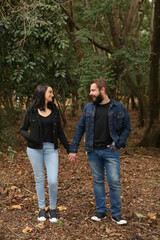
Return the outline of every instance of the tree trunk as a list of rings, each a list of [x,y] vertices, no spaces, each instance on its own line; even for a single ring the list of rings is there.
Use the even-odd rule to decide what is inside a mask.
[[[131,93],[132,95],[137,97],[139,102],[139,108],[140,112],[139,115],[141,120],[140,124],[142,125],[140,126],[148,125],[149,119],[149,112],[148,110],[149,106],[148,99],[145,95],[143,89],[140,88],[135,86],[134,82],[132,82],[132,80],[130,78],[129,74],[126,73],[124,76],[124,79],[126,84],[129,88],[131,91]]]
[[[65,11],[69,17],[67,20],[66,30],[68,33],[69,34],[71,43],[77,55],[78,62],[80,62],[84,57],[84,53],[83,53],[80,40],[77,40],[75,34],[72,34],[78,31],[77,30],[74,24],[74,16],[73,3],[71,0],[69,3],[69,6]],[[79,108],[78,99],[77,82],[73,81],[72,82],[72,116],[76,115],[76,110],[80,109]],[[87,4],[86,0],[84,3],[85,4]],[[63,2],[67,2],[66,0]]]
[[[151,44],[151,51],[152,49],[151,55],[150,76],[150,86],[149,91],[150,89],[149,98],[149,123],[146,129],[142,140],[140,144],[143,146],[158,147],[160,148],[160,85],[159,74],[160,54],[160,48],[159,44],[160,34],[160,11],[159,13],[160,6],[160,2],[159,0],[155,0],[155,7],[153,27],[153,36]]]
[[[135,99],[133,95],[129,96],[131,97],[131,109],[133,110],[135,110],[133,109],[138,110],[138,107],[135,101]]]

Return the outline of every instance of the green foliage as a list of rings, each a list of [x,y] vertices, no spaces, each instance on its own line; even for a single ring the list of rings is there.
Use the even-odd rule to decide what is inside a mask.
[[[125,1],[124,0],[118,1],[110,0],[106,1],[102,0],[96,1],[98,0],[93,0],[89,1],[86,5],[81,1],[76,1],[74,5],[75,17],[76,20],[80,29],[78,32],[78,38],[85,43],[88,40],[85,38],[89,37],[95,40],[100,43],[104,46],[109,46],[111,49],[113,45],[110,29],[110,26],[108,17],[110,16],[114,16],[113,9],[113,8],[118,10],[119,11],[121,24],[123,27],[123,22],[125,18],[126,14],[128,10],[129,0]]]
[[[111,88],[117,88],[117,92],[125,96],[130,95],[130,91],[124,82],[124,74],[128,71],[131,81],[135,82],[135,85],[142,88],[144,93],[148,93],[149,73],[149,57],[150,31],[151,9],[150,1],[145,0],[137,14],[137,20],[134,31],[126,36],[122,34],[123,29],[130,4],[129,0],[126,1],[122,0],[117,2],[112,0],[106,1],[101,0],[99,1],[92,0],[88,2],[76,1],[74,5],[74,15],[80,29],[76,33],[76,38],[83,44],[82,47],[85,57],[78,66],[80,68],[75,72],[80,80],[79,98],[81,103],[85,103],[88,99],[89,84],[91,79],[99,77],[102,77],[107,79]],[[113,32],[111,36],[112,30],[116,30],[110,26],[112,25],[116,28],[116,21],[120,23],[121,28],[118,35],[119,47],[115,46]],[[92,39],[103,47],[107,47],[113,53],[109,55],[100,49],[92,48],[92,43],[88,41],[88,38]],[[113,22],[109,22],[111,21],[115,21],[115,26]],[[115,13],[118,13],[117,17]],[[138,21],[140,25],[137,24]]]
[[[114,80],[114,75],[111,69],[108,60],[108,56],[98,55],[95,53],[88,53],[82,61],[76,70],[76,74],[78,75],[80,84],[79,89],[79,102],[85,104],[88,100],[89,91],[90,87],[90,83],[92,79],[101,78],[105,78],[107,81],[110,87],[110,88],[114,88],[115,85]]]
[[[151,14],[151,3],[147,0],[143,1],[136,17],[135,25],[133,31],[126,36],[122,34],[128,12],[130,1],[120,0],[121,1],[107,0],[73,1],[71,7],[70,2],[45,0],[13,1],[6,0],[2,2],[0,13],[0,29],[1,35],[0,42],[1,46],[0,51],[0,64],[1,68],[0,83],[0,87],[2,108],[6,111],[10,112],[21,106],[27,105],[37,84],[47,82],[53,86],[55,95],[60,106],[65,110],[66,100],[78,90],[80,103],[85,103],[88,101],[90,80],[101,77],[107,79],[110,87],[116,89],[120,95],[129,95],[130,91],[126,86],[123,79],[127,70],[131,79],[136,85],[144,89],[144,93],[148,93],[149,59],[150,30]],[[114,35],[112,30],[116,30],[116,23],[119,23],[120,27],[118,34],[118,47],[114,42]],[[61,6],[62,6],[71,14],[73,12],[73,20],[80,30],[77,30]],[[110,50],[111,54],[94,45],[89,39],[93,40],[101,46]],[[141,75],[141,81],[138,80]],[[110,26],[114,25],[115,29]]]
[[[61,10],[58,3],[56,4],[51,1],[21,1],[20,2],[11,6],[5,2],[1,12],[0,31],[3,33],[0,41],[2,47],[0,51],[2,57],[0,60],[3,67],[2,74],[1,75],[2,85],[9,86],[13,93],[20,97],[21,96],[25,97],[32,93],[36,85],[40,83],[45,82],[52,77],[52,84],[55,77],[61,77],[64,79],[66,72],[63,68],[65,60],[63,53],[65,49],[69,47],[69,40],[64,30],[64,24],[66,23],[67,17]]]
[[[100,229],[105,229],[105,225],[103,223],[100,227]]]
[[[8,146],[8,151],[7,149],[8,153],[8,160],[11,164],[13,161],[13,159],[15,155],[17,152],[14,150],[13,150],[11,146]]]
[[[59,220],[57,222],[58,227],[61,228],[62,228],[63,224],[63,222]]]
[[[137,75],[140,75],[144,77],[142,79],[145,81],[141,83],[143,85],[144,83],[147,87],[148,85],[148,81],[147,77],[149,74],[149,63],[150,65],[149,57],[149,53],[147,49],[144,49],[139,46],[132,48],[122,48],[116,51],[111,55],[110,60],[111,62],[109,63],[114,64],[116,60],[118,63],[119,61],[120,66],[123,70],[124,67],[124,70],[121,76],[122,79],[125,72],[130,72],[130,74],[136,78]],[[147,82],[146,80],[147,78]]]
[[[70,40],[64,27],[68,18],[58,3],[62,1],[55,2],[47,0],[34,0],[26,1],[22,0],[18,2],[12,2],[4,1],[1,8],[0,29],[1,34],[0,43],[2,47],[0,49],[0,63],[2,71],[1,70],[0,81],[1,103],[6,115],[7,113],[17,111],[16,106],[17,105],[22,108],[28,106],[30,100],[36,86],[41,83],[46,82],[50,84],[53,88],[56,96],[61,105],[65,105],[66,98],[70,97],[71,89],[71,80],[72,74],[70,73],[69,60],[70,58],[68,53],[72,51],[72,47],[69,48],[69,44]],[[6,146],[5,135],[11,135],[12,131],[11,128],[2,127],[1,131],[2,133],[1,138],[4,147]],[[8,139],[8,145],[10,142],[8,137]]]
[[[2,152],[5,151],[8,145],[13,147],[16,142],[16,133],[14,127],[11,127],[8,122],[8,115],[7,117],[2,109],[0,112],[0,149]]]

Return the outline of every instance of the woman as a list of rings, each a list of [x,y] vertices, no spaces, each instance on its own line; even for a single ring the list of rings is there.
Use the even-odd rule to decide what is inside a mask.
[[[69,145],[61,126],[61,124],[59,112],[56,106],[53,102],[54,98],[53,89],[47,84],[41,84],[36,87],[31,106],[26,112],[24,116],[20,131],[23,137],[27,139],[28,143],[27,148],[27,154],[33,168],[36,186],[37,195],[38,197],[39,210],[38,221],[46,221],[45,202],[45,179],[44,162],[46,167],[49,187],[49,204],[50,202],[49,220],[52,222],[57,222],[56,208],[58,185],[58,137],[61,142],[69,154]],[[30,131],[27,130],[30,129]]]

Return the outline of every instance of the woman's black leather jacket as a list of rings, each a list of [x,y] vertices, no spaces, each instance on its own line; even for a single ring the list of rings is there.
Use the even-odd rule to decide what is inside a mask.
[[[21,128],[20,126],[20,131],[22,135],[27,141],[28,142],[27,146],[31,148],[38,149],[42,149],[43,147],[42,130],[41,128],[40,117],[36,108],[28,108],[25,113],[22,123]],[[54,148],[57,149],[58,149],[58,138],[67,151],[68,154],[69,152],[69,144],[64,133],[62,128],[61,123],[59,112],[55,104],[53,104],[51,108],[51,109],[53,113],[53,136]]]

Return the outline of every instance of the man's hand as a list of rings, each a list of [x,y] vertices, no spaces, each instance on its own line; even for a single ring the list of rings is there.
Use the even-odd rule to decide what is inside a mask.
[[[69,161],[74,162],[77,160],[78,160],[78,154],[76,153],[69,153],[68,158]]]
[[[115,146],[111,148],[114,150],[117,150],[117,147]],[[107,148],[110,148],[110,145],[107,145]]]

